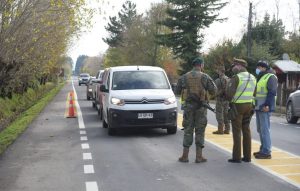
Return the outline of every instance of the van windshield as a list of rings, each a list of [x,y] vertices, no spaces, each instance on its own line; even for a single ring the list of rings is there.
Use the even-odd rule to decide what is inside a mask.
[[[89,74],[80,74],[80,77],[89,77]]]
[[[115,90],[120,90],[139,89],[170,89],[168,82],[165,75],[162,71],[118,71],[113,73],[112,89]]]

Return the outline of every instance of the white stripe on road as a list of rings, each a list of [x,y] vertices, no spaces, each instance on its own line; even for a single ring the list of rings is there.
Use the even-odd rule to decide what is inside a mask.
[[[290,124],[284,123],[278,123],[285,126],[288,126]]]
[[[73,80],[72,81],[72,85],[74,93],[74,97],[76,101],[75,102],[76,107],[77,109],[78,121],[79,125],[79,129],[85,129],[85,127],[83,119],[81,110],[79,105],[78,98],[74,85]]]
[[[77,100],[75,103],[77,109],[77,113],[78,119],[79,129],[85,129],[85,127],[83,119],[82,114],[78,100],[77,94],[74,86],[73,79],[72,81],[72,85],[74,93],[75,100]],[[97,182],[93,181],[95,182],[85,182],[86,186],[86,191],[96,191],[100,190],[98,188]],[[94,173],[94,169],[93,165],[84,165],[84,173],[87,174],[92,174]],[[90,153],[83,153],[83,160],[92,160],[92,154]],[[90,147],[88,143],[82,143],[81,145],[82,149],[89,149]],[[80,139],[82,141],[86,141],[88,140],[87,136],[81,136]],[[80,135],[86,135],[86,131],[84,130],[80,130]]]
[[[83,153],[83,160],[92,160],[92,157],[91,153]]]
[[[86,191],[98,191],[98,187],[97,182],[86,182]]]
[[[93,174],[94,173],[94,169],[93,165],[84,165],[84,173],[87,174]]]
[[[90,148],[88,143],[85,143],[81,144],[82,149],[89,149]]]

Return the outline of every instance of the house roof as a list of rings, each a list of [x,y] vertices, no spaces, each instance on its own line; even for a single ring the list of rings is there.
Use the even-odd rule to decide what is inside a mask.
[[[280,69],[283,73],[287,73],[292,72],[300,73],[300,64],[297,63],[297,62],[290,60],[278,60],[274,62],[273,65],[274,66]]]

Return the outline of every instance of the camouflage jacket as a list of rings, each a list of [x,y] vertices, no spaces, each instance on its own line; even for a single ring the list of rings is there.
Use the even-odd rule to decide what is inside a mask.
[[[191,73],[197,73],[199,74],[200,72],[201,79],[198,81],[201,81],[201,84],[198,85],[201,86],[204,88],[205,93],[207,93],[211,96],[215,96],[217,92],[217,88],[214,82],[209,75],[206,74],[199,71],[197,71],[193,70],[189,72],[180,77],[177,84],[176,93],[184,97],[182,98],[185,99],[188,97],[189,97],[188,92],[189,92],[187,88],[190,86],[187,83],[186,76]],[[208,100],[208,96],[206,96],[206,100]]]

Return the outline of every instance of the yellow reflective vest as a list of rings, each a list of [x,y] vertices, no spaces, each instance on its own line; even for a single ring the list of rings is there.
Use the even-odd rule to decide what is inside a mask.
[[[260,109],[259,107],[263,104],[265,103],[268,91],[267,86],[268,81],[271,76],[275,76],[277,79],[276,75],[270,73],[266,73],[268,74],[263,75],[260,79],[257,84],[256,90],[256,94],[255,101],[256,101],[255,105],[255,109]],[[276,96],[274,100],[276,103]],[[274,104],[275,106],[275,103]]]
[[[255,96],[253,96],[256,85],[256,79],[253,75],[248,72],[240,72],[242,73],[238,73],[237,75],[239,79],[239,84],[238,84],[236,92],[232,100],[233,103],[253,103],[254,97]]]

